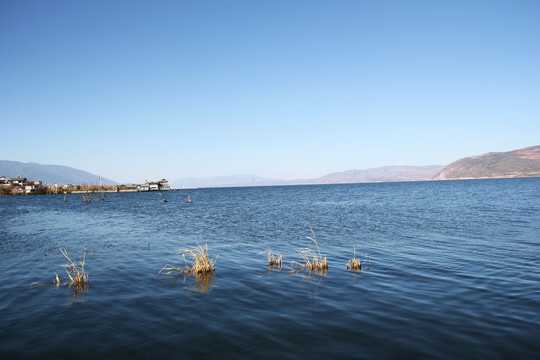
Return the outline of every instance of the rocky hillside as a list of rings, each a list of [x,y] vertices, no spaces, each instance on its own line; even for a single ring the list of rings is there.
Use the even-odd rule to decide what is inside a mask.
[[[454,162],[444,168],[433,177],[434,180],[467,179],[490,178],[505,178],[528,177],[540,177],[540,145],[507,152],[498,152],[464,158]]]

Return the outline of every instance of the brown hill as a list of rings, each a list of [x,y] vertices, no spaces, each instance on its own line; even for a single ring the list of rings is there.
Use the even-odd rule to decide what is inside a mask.
[[[488,153],[483,155],[464,158],[454,162],[444,168],[433,177],[434,180],[467,179],[492,178],[540,177],[540,145],[507,152],[500,152]]]

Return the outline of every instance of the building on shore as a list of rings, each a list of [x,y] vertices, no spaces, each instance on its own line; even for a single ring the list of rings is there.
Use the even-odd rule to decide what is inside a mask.
[[[124,185],[124,189],[119,191],[124,192],[137,192],[160,191],[169,191],[170,187],[167,179],[163,179],[159,181],[150,182],[146,181],[144,184],[140,184]]]
[[[151,182],[147,183],[149,190],[147,191],[166,191],[170,190],[170,186],[169,185],[168,180],[164,179],[161,180],[156,182]]]
[[[43,186],[41,181],[31,181],[24,177],[20,176],[12,178],[4,176],[0,176],[0,195],[17,195],[37,193],[53,193],[64,192],[77,193],[100,192],[137,192],[160,191],[167,191],[171,190],[167,179],[162,179],[158,181],[149,182],[147,181],[143,184],[120,185],[106,188],[100,185],[58,185],[58,184]]]
[[[150,191],[150,187],[148,183],[143,184],[137,185],[137,191],[142,192]]]
[[[25,177],[19,176],[13,178],[9,178],[5,176],[0,176],[0,187],[5,188],[11,188],[13,193],[26,194],[30,194],[35,191],[36,191],[37,187],[42,185],[42,181],[37,181],[29,180]]]

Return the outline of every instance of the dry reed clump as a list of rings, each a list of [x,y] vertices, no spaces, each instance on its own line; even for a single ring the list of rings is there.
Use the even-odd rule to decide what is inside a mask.
[[[356,258],[355,251],[355,246],[353,249],[353,258],[348,261],[347,266],[347,270],[357,271],[361,270],[362,265],[361,260]]]
[[[353,254],[353,258],[348,261],[347,266],[347,270],[358,271],[360,271],[363,265],[365,267],[366,263],[369,265],[371,264],[371,259],[369,258],[367,252],[363,263],[363,264],[361,260],[356,258],[355,253],[355,249],[354,247]]]
[[[273,267],[275,267],[281,269],[282,267],[282,255],[280,254],[275,255],[272,250],[268,249],[264,251],[259,253],[259,255],[266,253],[268,254],[268,266]]]
[[[159,271],[158,275],[165,270],[167,274],[171,274],[174,272],[180,272],[180,275],[187,275],[192,274],[196,276],[200,275],[211,274],[215,273],[215,266],[218,256],[214,259],[211,259],[208,252],[208,248],[207,244],[203,247],[197,243],[197,247],[190,249],[179,249],[177,253],[182,255],[184,262],[184,267],[177,267],[167,264]],[[189,266],[185,256],[191,257],[192,262]]]
[[[304,270],[311,271],[325,271],[328,269],[328,265],[327,258],[322,256],[320,250],[315,234],[310,224],[308,222],[307,224],[311,231],[312,237],[308,236],[306,238],[313,241],[316,245],[318,251],[316,252],[310,248],[305,248],[297,249],[297,252],[302,256],[302,262],[293,261],[291,267],[293,271],[300,271]],[[295,265],[297,266],[295,269]]]
[[[71,260],[68,255],[66,249],[60,249],[61,254],[70,262],[67,264],[61,265],[67,273],[69,281],[63,283],[57,273],[54,282],[58,286],[63,285],[72,286],[72,285],[82,289],[89,284],[89,275],[85,271],[85,259],[87,251],[86,248],[84,252],[83,258],[78,264]]]

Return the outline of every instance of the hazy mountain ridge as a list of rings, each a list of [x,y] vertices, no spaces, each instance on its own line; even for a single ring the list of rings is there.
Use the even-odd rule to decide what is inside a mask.
[[[427,166],[390,166],[359,170],[352,170],[329,174],[314,180],[311,183],[322,184],[345,183],[372,182],[385,182],[408,181],[418,181],[431,179],[434,175],[443,168],[443,166],[437,165],[431,165]]]
[[[259,186],[282,185],[286,183],[286,181],[276,179],[266,178],[255,175],[244,174],[243,175],[220,176],[204,178],[191,177],[178,179],[171,184],[172,186],[177,188],[190,187],[224,187],[247,186]]]
[[[38,180],[45,184],[99,184],[99,176],[85,171],[61,165],[45,165],[34,163],[25,163],[14,161],[0,160],[0,176],[12,177],[21,176],[31,180]],[[102,185],[117,185],[117,182],[102,177]]]
[[[540,146],[534,146],[516,150],[506,152],[493,152],[477,156],[472,156],[455,161],[444,168],[433,177],[434,180],[478,179],[487,178],[505,178],[528,177],[540,177]]]
[[[190,177],[176,180],[171,185],[178,188],[187,187],[232,187],[255,186],[352,183],[373,182],[386,182],[465,179],[526,177],[540,177],[540,146],[533,146],[522,149],[506,152],[493,152],[482,155],[469,157],[458,160],[445,167],[439,165],[421,166],[389,166],[359,170],[351,170],[329,174],[315,179],[284,180],[260,177],[256,175],[238,175],[203,178]],[[99,184],[99,176],[82,170],[60,165],[45,165],[34,163],[25,163],[14,161],[0,160],[0,176],[15,177],[20,175],[31,180],[40,180],[45,184]],[[105,185],[118,185],[115,181],[103,178],[101,182]]]
[[[429,166],[391,166],[360,170],[352,170],[325,175],[319,178],[311,179],[284,180],[265,178],[254,175],[239,175],[205,178],[189,178],[179,179],[173,182],[172,185],[179,188],[186,187],[216,187],[239,186],[260,186],[283,185],[333,184],[342,183],[381,182],[412,181],[428,180],[440,170],[444,166],[436,165]]]

